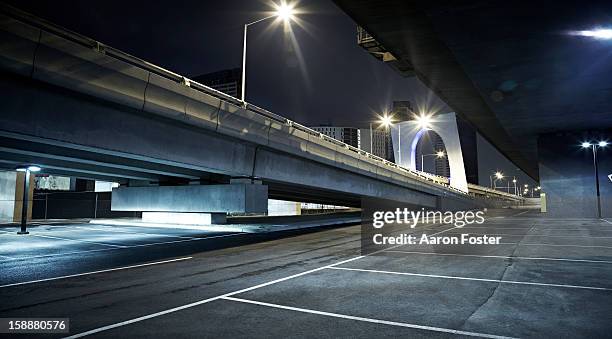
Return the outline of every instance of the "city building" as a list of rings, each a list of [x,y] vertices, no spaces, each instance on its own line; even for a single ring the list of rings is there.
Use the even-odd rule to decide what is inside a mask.
[[[233,68],[200,75],[192,78],[195,81],[227,94],[236,98],[239,98],[241,93],[241,75],[242,73],[240,68]]]
[[[353,127],[346,127],[324,126],[309,127],[318,132],[350,145],[357,148],[361,148],[360,129]]]
[[[411,101],[393,101],[392,110],[392,115],[395,122],[407,121],[413,119],[414,112]]]
[[[373,154],[379,157],[387,159],[389,154],[394,154],[388,152],[388,146],[390,143],[390,137],[389,132],[383,129],[377,129],[373,128],[372,131],[368,128],[359,129],[360,133],[360,137],[361,143],[360,149]],[[372,141],[370,140],[372,135]]]

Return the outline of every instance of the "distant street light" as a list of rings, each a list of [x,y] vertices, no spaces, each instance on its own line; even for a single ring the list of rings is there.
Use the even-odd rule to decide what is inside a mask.
[[[31,165],[27,167],[17,168],[16,171],[20,172],[24,172],[25,175],[24,180],[24,186],[22,204],[21,222],[21,226],[20,231],[16,233],[22,235],[26,234],[30,234],[27,231],[27,217],[28,213],[29,191],[29,182],[30,176],[32,172],[38,172],[42,169],[40,167]]]
[[[421,171],[425,172],[424,171],[424,158],[427,156],[434,156],[439,159],[445,157],[445,152],[440,150],[435,153],[431,154],[422,154],[421,159]],[[432,174],[437,174],[435,173],[434,173]]]
[[[595,176],[597,203],[598,218],[601,218],[601,203],[599,183],[598,168],[597,148],[605,148],[608,144],[608,142],[603,140],[599,142],[591,144],[590,142],[582,142],[581,146],[586,149],[591,147],[593,155],[593,161]]]
[[[597,29],[593,30],[590,30],[574,31],[569,34],[573,35],[582,36],[595,38],[596,39],[612,39],[612,29]]]
[[[248,27],[257,23],[273,18],[279,18],[286,22],[290,22],[294,17],[295,12],[294,7],[283,2],[279,5],[275,5],[276,10],[273,15],[271,15],[244,25],[243,53],[242,64],[241,100],[246,108],[246,99],[245,95],[246,85],[246,68],[247,46],[247,33]]]
[[[383,113],[385,114],[383,116],[379,116],[379,121],[378,119],[377,123],[381,124],[379,125],[387,129],[393,124],[393,117],[388,115],[387,113]],[[373,142],[373,126],[371,121],[369,125],[370,129],[370,153],[374,155]],[[401,139],[400,142],[401,144]]]
[[[504,176],[502,172],[498,171],[491,175],[490,178],[490,185],[491,189],[495,189],[495,186],[494,186],[497,180],[500,180],[504,178]],[[495,180],[493,180],[493,177],[495,177]]]

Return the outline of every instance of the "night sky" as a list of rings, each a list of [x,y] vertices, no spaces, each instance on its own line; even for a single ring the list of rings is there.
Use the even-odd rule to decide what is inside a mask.
[[[324,124],[365,127],[396,100],[411,100],[415,108],[444,113],[453,111],[415,78],[403,78],[390,67],[375,59],[356,44],[356,24],[330,0],[304,0],[296,4],[299,19],[290,26],[296,43],[292,43],[291,34],[282,25],[270,20],[249,27],[247,75],[247,101],[308,126]],[[197,1],[193,0],[159,1],[95,1],[61,0],[51,1],[13,0],[7,2],[21,9],[165,68],[188,77],[230,68],[241,67],[243,32],[243,25],[270,15],[274,7],[271,1],[253,0]],[[525,182],[534,183],[489,145],[485,145],[479,149],[481,160],[479,166],[481,184],[488,186],[489,174],[496,170],[519,175]]]
[[[410,100],[422,107],[429,106],[446,111],[450,110],[415,78],[403,78],[390,68],[372,57],[356,44],[356,24],[329,0],[304,0],[295,6],[300,21],[291,25],[297,44],[292,44],[290,35],[282,25],[270,20],[249,27],[247,77],[247,101],[281,115],[307,125],[328,124],[366,127],[375,114],[390,106],[393,100]],[[19,8],[185,76],[190,77],[227,68],[241,67],[243,24],[268,16],[273,7],[270,1],[237,0],[217,1],[36,1],[8,1]]]

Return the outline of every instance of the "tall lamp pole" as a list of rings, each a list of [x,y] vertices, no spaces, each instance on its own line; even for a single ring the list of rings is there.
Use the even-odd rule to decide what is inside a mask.
[[[241,101],[246,108],[246,99],[245,95],[246,91],[246,69],[247,47],[247,35],[248,27],[263,21],[273,18],[278,17],[282,19],[286,22],[293,18],[294,11],[292,7],[285,4],[282,4],[277,6],[275,14],[252,22],[244,25],[243,47],[242,64],[241,89]]]
[[[430,154],[422,154],[421,157],[421,171],[424,172],[424,158],[427,156],[434,156],[440,159],[445,157],[445,152],[443,151],[437,151],[436,153]],[[438,173],[434,173],[432,174],[436,174]]]
[[[599,147],[603,148],[608,145],[608,141],[600,141],[600,142],[592,144],[588,142],[583,142],[581,146],[584,148],[591,148],[593,155],[593,161],[595,180],[596,187],[597,209],[597,215],[600,219],[602,215],[601,212],[601,203],[599,177],[598,165],[597,150]]]

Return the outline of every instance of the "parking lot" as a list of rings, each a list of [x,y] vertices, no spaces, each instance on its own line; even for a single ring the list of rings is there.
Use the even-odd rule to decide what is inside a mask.
[[[532,211],[499,210],[488,212],[485,224],[460,229],[437,225],[411,230],[413,234],[448,235],[463,233],[497,235],[502,237],[500,245],[404,245],[366,256],[360,254],[360,226],[328,228],[317,231],[296,231],[273,234],[251,234],[84,224],[36,226],[28,237],[18,237],[11,228],[0,228],[0,292],[3,301],[0,307],[0,317],[70,317],[70,336],[117,337],[435,337],[609,337],[612,329],[612,222],[606,220],[578,219],[571,220],[547,219]]]

